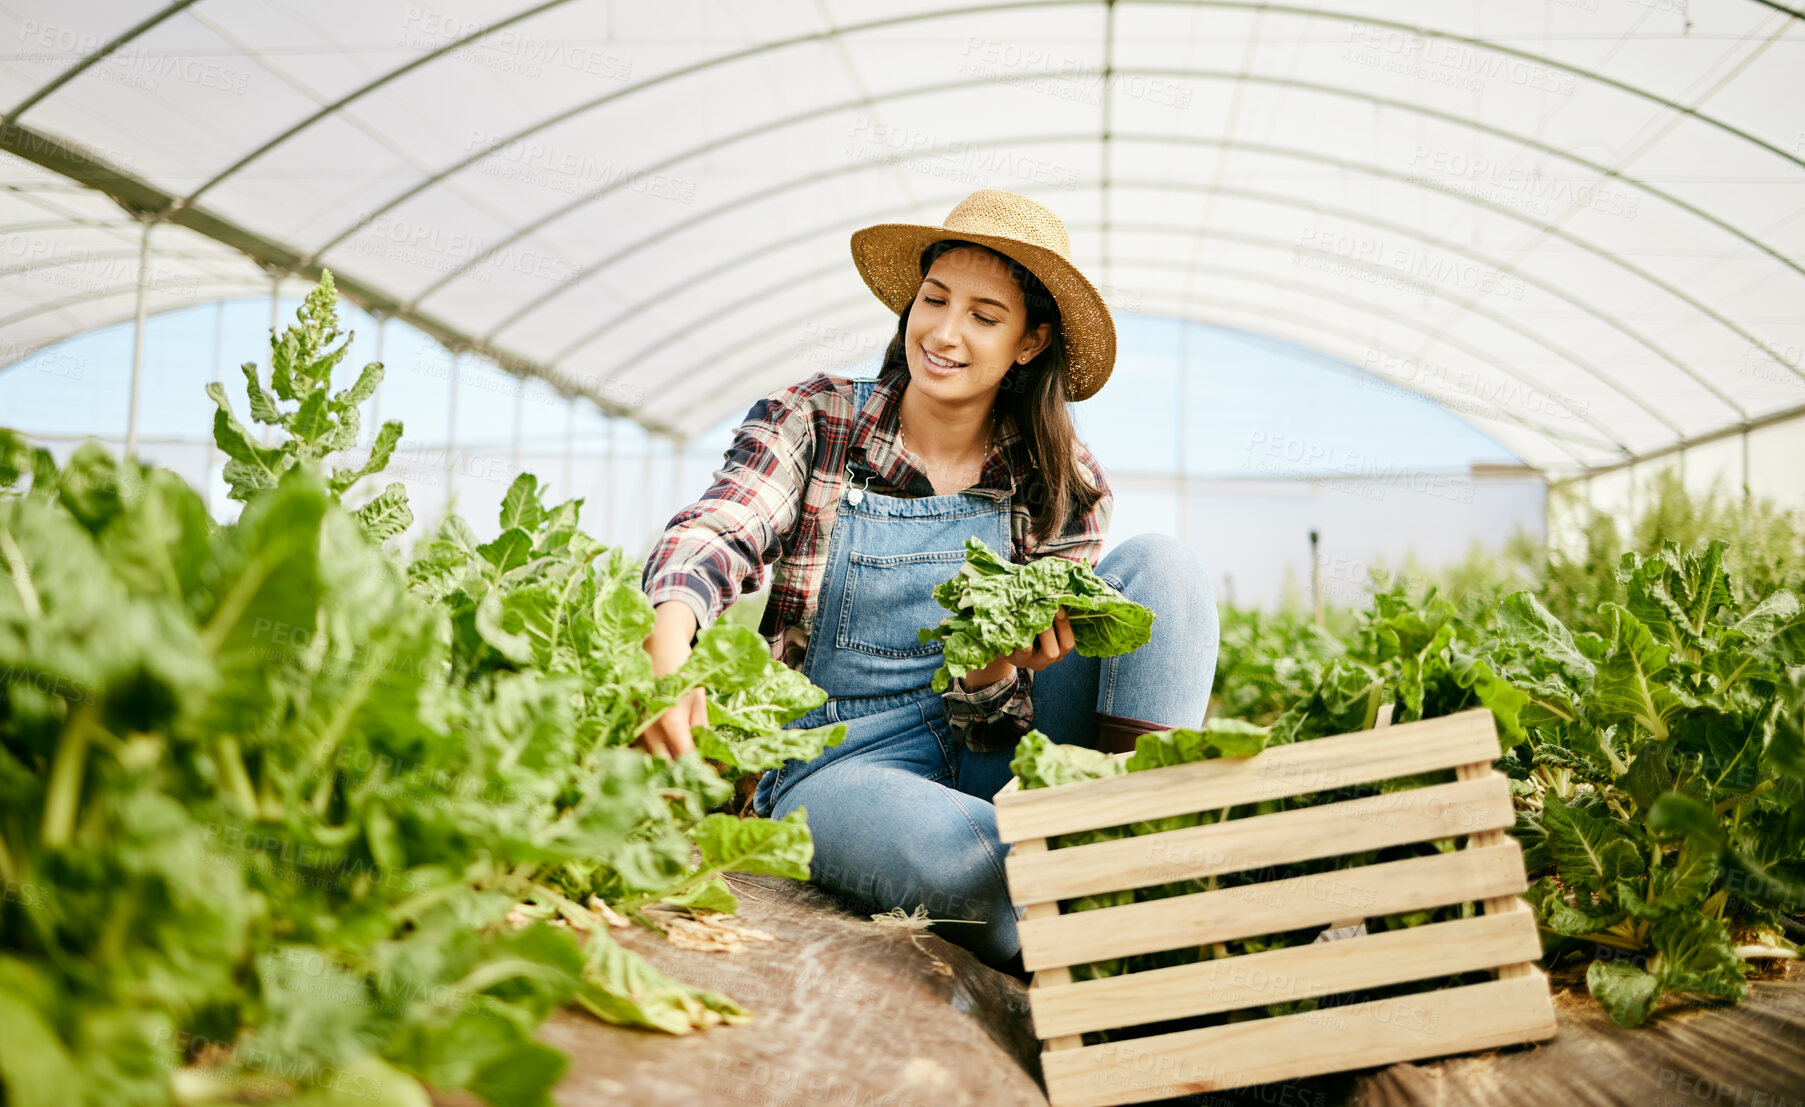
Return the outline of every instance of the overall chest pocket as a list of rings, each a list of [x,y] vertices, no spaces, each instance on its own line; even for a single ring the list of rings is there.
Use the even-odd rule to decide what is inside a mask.
[[[836,639],[837,646],[874,655],[901,658],[927,657],[941,652],[940,641],[920,642],[918,630],[938,625],[948,613],[933,597],[933,589],[957,573],[966,558],[963,549],[878,556],[850,552],[846,592]]]

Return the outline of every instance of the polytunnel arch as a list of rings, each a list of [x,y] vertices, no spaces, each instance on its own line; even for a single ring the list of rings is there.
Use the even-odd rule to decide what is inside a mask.
[[[1371,104],[1420,114],[1489,134],[1568,161],[1640,189],[1724,230],[1804,276],[1805,268],[1746,232],[1632,175],[1621,173],[1515,132],[1425,106],[1313,82],[1264,75],[1182,69],[1124,68],[1117,71],[1125,75],[1186,77],[1266,84],[1348,98]],[[919,95],[978,87],[987,82],[982,79],[893,91],[880,98],[868,98],[829,106],[774,121],[682,151],[649,168],[653,171],[678,165],[714,150],[772,130],[807,120],[840,113],[854,107]],[[548,213],[523,226],[489,248],[497,251],[607,196],[619,186],[612,185]],[[1071,135],[1037,135],[1020,138],[992,138],[989,145],[1000,146],[1038,142],[1086,142],[1100,139],[1089,132]],[[1191,136],[1154,136],[1111,132],[1099,140],[1105,142],[1200,142]],[[772,188],[799,187],[849,172],[870,171],[871,165],[844,165]],[[492,338],[509,324],[539,308],[546,300],[561,293],[555,291],[542,300],[527,304],[485,337]],[[477,256],[424,290],[426,296],[484,259]],[[584,273],[594,273],[633,251],[627,250],[585,266]],[[347,239],[363,222],[337,233],[320,251]],[[500,143],[486,154],[533,133],[530,129]],[[1337,161],[1361,172],[1378,172],[1374,167]],[[1266,145],[1265,149],[1298,155],[1302,152]],[[735,205],[757,201],[759,195],[736,199]],[[473,161],[454,166],[448,173],[466,169]],[[1379,173],[1401,181],[1409,181],[1404,175]],[[402,196],[376,214],[404,201]],[[1233,149],[1234,143],[1214,143]],[[881,169],[889,163],[876,163]],[[714,217],[718,212],[697,219]]]
[[[1535,278],[1525,278],[1544,287],[1553,294],[1598,317],[1657,354],[1704,387],[1740,417],[1747,415],[1734,401],[1723,395],[1695,371],[1623,324],[1599,312],[1574,294],[1554,288]],[[1236,195],[1281,205],[1297,205],[1297,201],[1281,194],[1231,189],[1216,185],[1201,186],[1159,181],[1127,181],[1115,183],[1117,188],[1165,189],[1217,195]],[[1319,205],[1309,210],[1326,211],[1340,217],[1370,223],[1452,252],[1465,254],[1481,261],[1494,260],[1446,240],[1434,238],[1406,225],[1386,222],[1354,209],[1340,209]],[[1614,379],[1605,375],[1576,355],[1561,354],[1573,367],[1597,379],[1652,416],[1677,435],[1680,429],[1658,411]],[[594,331],[586,333],[559,351],[559,357],[568,356],[611,329],[634,310],[630,309],[605,322]],[[769,251],[769,243],[709,269],[710,277],[735,268]],[[529,304],[484,337],[492,342],[504,328],[537,305]],[[618,252],[615,257],[625,256],[644,248],[647,240],[642,240]],[[725,213],[720,208],[695,217],[693,223],[705,222]],[[1462,310],[1493,318],[1489,313],[1475,311],[1471,302],[1454,305]],[[837,265],[804,274],[803,279],[836,271]],[[1102,228],[1100,224],[1068,223],[1069,227],[1096,230]],[[602,259],[585,269],[592,273],[614,259]],[[1243,236],[1241,241],[1281,245],[1277,240],[1261,240]],[[829,233],[841,225],[837,224],[802,233]],[[694,285],[689,277],[672,288],[683,289]],[[622,360],[624,364],[633,364],[639,360],[637,353]],[[663,335],[653,341],[652,347],[662,344],[669,336]],[[1538,336],[1534,340],[1552,349],[1549,341]],[[1031,141],[1053,141],[1064,140],[1039,137]],[[618,380],[617,374],[607,374],[605,380]],[[792,187],[786,184],[773,187],[775,191]],[[1230,237],[1219,231],[1211,233],[1216,237]],[[734,305],[723,305],[721,310],[730,310]],[[660,230],[653,239],[668,233]],[[1118,229],[1128,229],[1117,223]]]
[[[798,324],[823,313],[819,308],[812,312],[782,321],[760,334],[747,337],[742,337],[739,341],[749,344],[762,338],[782,333],[792,329]],[[721,361],[721,354],[718,350],[698,360],[692,369],[678,374],[680,378],[687,380],[702,380],[700,367]],[[866,306],[862,297],[852,297],[827,307],[828,311]],[[678,412],[678,418],[700,408],[704,404],[712,402],[719,398],[720,392],[707,394],[700,402]],[[1521,422],[1526,426],[1553,437],[1562,437],[1546,428],[1542,428],[1506,412],[1505,417]],[[1615,449],[1624,456],[1628,456],[1628,450],[1619,440],[1607,443],[1595,442],[1594,445]],[[624,360],[624,364],[632,364],[640,360],[651,348],[630,353]],[[1399,321],[1404,321],[1402,316],[1394,316],[1383,309],[1361,304],[1362,310],[1373,310]],[[833,270],[823,269],[813,273],[803,275],[803,279],[829,275]],[[1299,288],[1310,295],[1330,295],[1327,290],[1319,289]],[[1430,399],[1435,399],[1433,394],[1413,386],[1404,386]],[[1476,350],[1467,350],[1481,360],[1490,360],[1488,356]],[[1553,391],[1546,386],[1525,380],[1532,387],[1538,387],[1547,392]],[[1506,366],[1498,365],[1499,369],[1510,375],[1517,375]],[[758,371],[754,370],[744,376],[754,379],[759,379]],[[609,382],[616,382],[622,379],[618,376],[603,378]],[[782,358],[761,364],[761,369],[764,364],[782,364]],[[1243,273],[1251,279],[1259,274]],[[724,309],[731,309],[735,304],[723,305]],[[1303,316],[1294,316],[1300,320],[1308,318]],[[749,300],[756,298],[755,294],[745,299]],[[1604,433],[1610,433],[1602,428],[1598,428]],[[1370,372],[1362,367],[1361,371]],[[1192,266],[1187,268],[1205,268]],[[688,425],[686,420],[681,425]]]
[[[1719,63],[1688,74],[1690,85],[1659,66],[1619,66],[1615,49],[1589,65],[1557,27],[1537,41],[1533,28],[1502,14],[1448,11],[1428,3],[1378,16],[1356,1],[1327,8],[1206,0],[1030,0],[1024,3],[957,5],[935,11],[875,12],[867,5],[837,14],[824,6],[818,26],[773,17],[737,42],[716,39],[649,71],[643,68],[621,87],[584,95],[579,88],[452,158],[418,158],[419,176],[361,209],[363,226],[378,213],[466,185],[477,167],[510,140],[557,131],[566,122],[621,115],[609,107],[643,110],[658,90],[701,85],[717,74],[753,76],[745,66],[762,58],[804,58],[802,51],[830,45],[855,66],[854,53],[872,43],[908,47],[907,36],[946,29],[995,33],[995,18],[1033,12],[1038,23],[1058,23],[1047,34],[1057,49],[1076,51],[1107,75],[1161,76],[1225,88],[1233,98],[1222,127],[1195,126],[1195,115],[1164,131],[1140,129],[1130,109],[1139,105],[1111,91],[1086,108],[1085,126],[1007,139],[1027,149],[1061,140],[1096,145],[1094,173],[1088,163],[1084,190],[1095,194],[1099,218],[1077,219],[1077,212],[1061,212],[1085,238],[1079,250],[1102,260],[1099,277],[1106,282],[1138,251],[1127,239],[1174,222],[1172,208],[1142,221],[1120,208],[1124,193],[1191,190],[1214,206],[1227,200],[1300,206],[1298,197],[1238,182],[1230,187],[1222,168],[1231,158],[1286,156],[1243,121],[1297,101],[1257,97],[1306,95],[1366,104],[1378,117],[1392,111],[1533,152],[1673,208],[1760,258],[1763,269],[1736,258],[1743,287],[1794,281],[1802,271],[1779,204],[1743,206],[1689,187],[1670,187],[1666,178],[1611,159],[1581,157],[1570,141],[1564,149],[1558,129],[1546,132],[1546,95],[1508,83],[1488,94],[1487,111],[1429,89],[1346,68],[1298,76],[1298,66],[1285,67],[1284,48],[1293,56],[1317,44],[1323,28],[1369,28],[1390,35],[1457,44],[1487,56],[1548,67],[1578,76],[1588,91],[1639,105],[1654,113],[1637,119],[1636,158],[1668,141],[1671,132],[1696,145],[1693,128],[1783,162],[1795,183],[1802,161],[1800,144],[1778,140],[1749,102],[1725,96],[1744,86],[1770,88],[1776,53],[1795,48],[1801,12],[1766,0],[1734,0],[1697,15],[1701,35],[1718,34],[1731,48],[1708,47]],[[512,371],[543,376],[568,392],[589,393],[606,411],[639,419],[660,431],[684,433],[649,416],[660,408],[633,409],[597,394],[593,382],[619,380],[623,364],[596,359],[588,348],[608,336],[637,351],[657,350],[675,333],[651,312],[622,312],[547,346],[518,338],[509,327],[546,303],[554,305],[573,288],[596,288],[612,302],[648,287],[706,288],[704,281],[722,269],[719,255],[696,254],[689,270],[638,264],[667,243],[684,260],[709,220],[744,211],[751,218],[766,218],[774,233],[763,245],[738,243],[727,269],[782,239],[789,210],[757,191],[734,195],[729,207],[693,219],[659,211],[642,223],[653,230],[638,246],[579,254],[581,279],[514,295],[500,319],[469,314],[457,296],[437,296],[463,287],[486,258],[569,220],[579,241],[596,220],[621,222],[622,211],[607,209],[607,191],[571,203],[526,205],[520,218],[486,245],[419,280],[372,266],[367,277],[362,254],[332,255],[334,245],[348,239],[342,221],[335,231],[326,220],[292,243],[270,227],[212,210],[216,200],[241,217],[242,187],[282,157],[368,105],[384,105],[431,88],[463,52],[504,26],[551,26],[583,6],[570,0],[482,12],[477,5],[462,5],[460,13],[478,9],[477,29],[370,69],[363,79],[324,86],[308,110],[257,121],[262,132],[191,181],[128,173],[104,158],[84,156],[84,135],[58,126],[61,104],[95,101],[103,83],[94,79],[106,54],[144,37],[220,27],[230,16],[217,4],[176,3],[121,11],[121,23],[142,16],[105,44],[24,91],[7,118],[2,145],[105,191],[130,212],[159,216],[158,242],[167,233],[177,244],[156,251],[157,260],[213,271],[196,277],[192,288],[211,293],[255,291],[278,275],[315,273],[324,260],[341,278],[341,286],[362,304],[424,325],[448,344],[472,348]],[[1737,378],[1720,364],[1725,339],[1701,334],[1715,326],[1769,361],[1778,375],[1805,381],[1801,368],[1786,353],[1795,346],[1788,334],[1774,334],[1759,312],[1692,294],[1692,286],[1664,266],[1633,264],[1636,236],[1595,235],[1616,227],[1568,227],[1584,210],[1573,205],[1536,220],[1504,205],[1461,217],[1457,227],[1438,215],[1411,229],[1448,249],[1467,237],[1463,251],[1558,296],[1560,287],[1597,326],[1582,331],[1570,319],[1489,310],[1474,295],[1466,303],[1435,290],[1433,313],[1410,341],[1376,333],[1366,342],[1423,359],[1441,350],[1526,381],[1582,374],[1613,394],[1583,420],[1604,435],[1609,448],[1591,444],[1575,454],[1524,418],[1514,419],[1522,433],[1542,435],[1543,446],[1531,449],[1529,460],[1555,475],[1575,475],[1737,430],[1766,424],[1804,407],[1784,382]],[[873,80],[861,95],[785,115],[776,109],[703,132],[710,140],[681,150],[649,151],[640,165],[700,164],[741,142],[770,152],[774,135],[801,119],[833,116],[861,108],[900,112],[902,101],[925,94]],[[871,173],[872,211],[889,211],[894,218],[937,219],[945,206],[908,199],[921,182],[908,180],[909,169],[891,164],[850,164],[851,158],[801,171],[766,192],[792,189],[807,201],[823,201],[825,183],[845,174],[863,183]],[[8,310],[0,304],[0,320],[33,334],[0,357],[11,361],[45,336],[119,317],[113,306],[132,294],[131,287],[98,287]],[[1533,264],[1547,237],[1606,260],[1654,290],[1639,310],[1611,287],[1612,299],[1595,294],[1606,290],[1588,270],[1569,288],[1551,283]],[[1210,281],[1236,281],[1248,308],[1263,306],[1259,265],[1172,266],[1177,292],[1153,281],[1145,291],[1151,297],[1208,302],[1223,291]],[[1391,180],[1336,194],[1352,202],[1319,204],[1336,217],[1395,227],[1398,189],[1434,190],[1386,163],[1364,167]],[[1181,146],[1213,147],[1212,188],[1199,190],[1181,173],[1165,180],[1129,163],[1123,150],[1141,146],[1164,152]],[[1160,57],[1157,33],[1168,14],[1246,41],[1246,50],[1199,57]],[[1060,77],[1034,70],[943,82],[984,103],[1009,95],[1008,86]],[[1364,314],[1399,327],[1405,310],[1396,299],[1341,295],[1345,314]],[[118,244],[90,255],[92,262],[130,259],[125,245],[141,237],[130,216],[97,229]],[[1709,399],[1705,404],[1646,385],[1664,371],[1687,375]],[[1643,25],[1627,18],[1582,26],[1618,43]],[[845,257],[840,244],[824,240],[816,253],[823,263],[797,267],[806,277],[832,272],[827,258]],[[1535,238],[1492,240],[1484,236],[1511,220],[1539,229]],[[269,60],[257,50],[275,40],[231,26],[244,42],[245,62]],[[1422,202],[1489,207],[1478,194],[1438,189],[1438,199]],[[733,365],[689,357],[688,348],[672,346],[677,362],[732,372]],[[21,283],[47,264],[0,271],[0,288]],[[1355,132],[1348,148],[1380,144],[1382,123]],[[801,90],[812,100],[831,100],[839,85],[824,79]],[[1488,360],[1472,351],[1491,348],[1494,330],[1515,335]],[[214,253],[187,247],[189,231],[226,248]],[[901,198],[874,178],[893,174],[904,179]],[[875,311],[848,314],[853,326],[884,319]],[[1288,45],[1270,57],[1257,52],[1267,37]],[[1340,173],[1360,173],[1356,157],[1335,158]],[[1312,320],[1313,325],[1349,331],[1345,318]],[[251,265],[227,265],[222,255],[235,251]],[[845,230],[867,217],[841,211]],[[1559,101],[1556,113],[1574,114],[1573,99]],[[720,393],[722,411],[731,406],[731,384]],[[1098,34],[1061,38],[1073,26]],[[1220,240],[1221,221],[1211,220],[1211,240]],[[23,221],[22,226],[57,226],[52,220]],[[19,120],[48,121],[28,131]],[[1574,13],[1546,12],[1550,23]],[[1209,66],[1214,56],[1236,64]]]
[[[763,381],[765,370],[788,365],[788,358],[780,355],[758,361],[746,375],[748,380]],[[1564,432],[1532,427],[1538,433],[1557,443],[1562,450],[1577,461],[1580,456],[1566,449],[1564,444],[1571,436]],[[1370,374],[1396,386],[1417,394],[1433,402],[1439,402],[1436,395],[1423,389],[1374,374]],[[1172,317],[1193,321],[1211,323],[1218,322],[1207,311],[1195,310]],[[1266,313],[1269,317],[1294,322],[1304,322],[1308,317],[1275,309]],[[793,329],[798,320],[818,317],[811,315],[786,320],[770,329],[772,333]],[[862,306],[858,298],[851,298],[829,306],[829,311]],[[704,402],[713,402],[726,394],[728,390],[724,387],[704,398]],[[1507,421],[1522,422],[1524,417],[1500,410],[1501,417]],[[1451,414],[1477,428],[1477,424],[1456,409],[1448,408]],[[768,382],[771,388],[781,388],[786,382],[773,378]],[[676,425],[686,427],[698,424],[677,419]],[[1355,371],[1370,372],[1348,362],[1348,367]],[[1244,308],[1249,305],[1231,305]]]

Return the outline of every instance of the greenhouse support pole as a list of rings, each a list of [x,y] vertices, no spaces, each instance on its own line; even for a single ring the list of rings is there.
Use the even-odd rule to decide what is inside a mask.
[[[566,423],[562,481],[563,494],[566,499],[574,498],[574,435],[577,400],[574,395],[568,400]]]
[[[279,296],[281,277],[279,272],[271,270],[270,318],[269,327],[272,340],[270,367],[273,374],[275,352],[274,339],[277,334],[280,323],[280,315]],[[271,429],[270,424],[263,424],[260,434],[260,443],[265,446],[270,445]]]
[[[376,319],[376,351],[375,360],[384,366],[384,374],[386,378],[385,342],[388,319],[387,315],[378,315]],[[382,385],[380,381],[372,397],[371,419],[372,443],[381,426],[381,401]]]
[[[135,320],[125,454],[129,458],[136,459],[142,370],[147,311],[148,265],[151,232],[154,222],[146,219],[142,227],[135,299]]]
[[[1633,539],[1635,530],[1636,494],[1636,468],[1633,461],[1626,469],[1627,489],[1624,509],[1621,513],[1621,517],[1627,521],[1628,537]],[[1615,529],[1617,515],[1613,516],[1613,525]]]
[[[1175,432],[1177,479],[1177,533],[1182,542],[1189,543],[1189,512],[1187,438],[1188,406],[1187,400],[1189,363],[1188,354],[1189,321],[1179,320],[1180,344],[1176,380],[1176,421]]]
[[[653,476],[653,451],[655,439],[648,435],[643,440],[640,471],[641,475],[639,484],[641,500],[640,507],[640,530],[637,537],[642,546],[650,534],[653,523],[653,499],[651,487]]]
[[[1314,625],[1320,629],[1324,624],[1324,612],[1321,582],[1321,559],[1319,553],[1319,532],[1315,529],[1310,529],[1309,534],[1311,557],[1311,588]]]
[[[1750,435],[1749,428],[1744,426],[1741,436],[1742,487],[1743,499],[1746,503],[1751,497],[1751,489],[1752,481],[1750,469]]]
[[[608,431],[606,453],[606,517],[605,540],[609,545],[619,545],[617,530],[617,506],[618,496],[617,463],[618,416],[611,416],[607,418]]]
[[[223,380],[221,376],[224,339],[224,299],[215,301],[215,322],[211,380],[217,383]],[[213,510],[212,494],[213,490],[212,470],[218,451],[216,441],[209,435],[207,441],[207,466],[204,492],[207,511],[210,517]]]
[[[524,393],[526,388],[527,378],[523,375],[517,375],[515,379],[515,391],[510,461],[512,473],[517,474],[522,471],[521,456],[522,450]]]
[[[455,470],[453,462],[456,439],[455,433],[457,398],[457,383],[460,354],[453,350],[448,373],[447,419],[447,434],[444,464],[445,480],[445,499],[446,511],[449,512],[455,485]]]

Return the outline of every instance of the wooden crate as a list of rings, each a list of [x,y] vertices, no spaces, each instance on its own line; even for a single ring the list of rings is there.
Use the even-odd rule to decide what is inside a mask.
[[[1520,895],[1527,883],[1519,846],[1503,832],[1514,820],[1507,779],[1490,767],[1499,750],[1490,711],[1475,712],[1276,747],[1250,758],[1214,759],[1025,792],[1014,778],[995,798],[1000,838],[1013,846],[1005,865],[1012,901],[1027,910],[1019,929],[1046,1084],[1052,1107],[1125,1104],[1544,1039],[1556,1028],[1534,917]],[[1085,981],[1072,982],[1069,966],[1123,956],[1182,948],[1474,901],[1485,911],[1471,918]],[[1468,839],[1464,850],[1062,915],[1059,900],[1459,836]],[[1454,768],[1453,782],[1149,835],[1048,850],[1047,837],[1341,788]],[[1354,991],[1491,969],[1493,980],[1393,998],[1085,1046],[1081,1034]]]

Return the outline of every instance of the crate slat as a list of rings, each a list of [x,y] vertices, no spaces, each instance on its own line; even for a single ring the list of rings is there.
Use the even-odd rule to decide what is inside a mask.
[[[1513,894],[1505,896],[1489,898],[1482,905],[1487,914],[1531,914],[1529,906],[1520,895]],[[1537,970],[1534,962],[1540,959],[1540,949],[1522,963],[1500,966],[1494,974],[1500,979],[1512,979],[1524,977]],[[1456,772],[1459,780],[1469,780],[1498,775],[1488,761],[1457,767]],[[1490,830],[1471,835],[1466,846],[1470,849],[1489,846],[1505,839],[1504,830]]]
[[[1249,871],[1289,862],[1325,858],[1511,826],[1515,818],[1506,777],[1496,773],[1472,779],[1189,828],[1028,854],[1014,849],[1005,859],[1008,889],[1019,906],[1227,873]]]
[[[1229,1024],[1043,1054],[1042,1063],[1052,1107],[1106,1107],[1508,1045],[1550,1037],[1556,1028],[1546,977],[1533,968],[1529,975],[1312,1012]]]
[[[1347,939],[1243,955],[1106,978],[1030,989],[1029,999],[1037,1035],[1048,1038],[1140,1025],[1169,1019],[1241,1009],[1492,968],[1540,957],[1541,949],[1533,916],[1524,913],[1484,915]]]
[[[1069,969],[1061,967],[1034,973],[1030,991],[1070,984],[1071,980]],[[1080,1035],[1044,1035],[1043,1051],[1059,1051],[1079,1048],[1082,1043]],[[1047,852],[1047,842],[1043,839],[1030,839],[1014,844],[1011,853],[1026,856]],[[1024,919],[1035,919],[1056,917],[1058,913],[1056,904],[1044,903],[1025,907]]]
[[[1019,925],[1025,969],[1038,970],[1323,925],[1354,914],[1369,917],[1521,893],[1526,885],[1520,848],[1509,838],[1496,845],[1119,906],[1023,920]]]
[[[1440,718],[1270,748],[1251,758],[1220,758],[1047,788],[998,792],[995,803],[1000,839],[1012,842],[1339,788],[1495,759],[1498,747],[1491,712],[1481,709]]]

